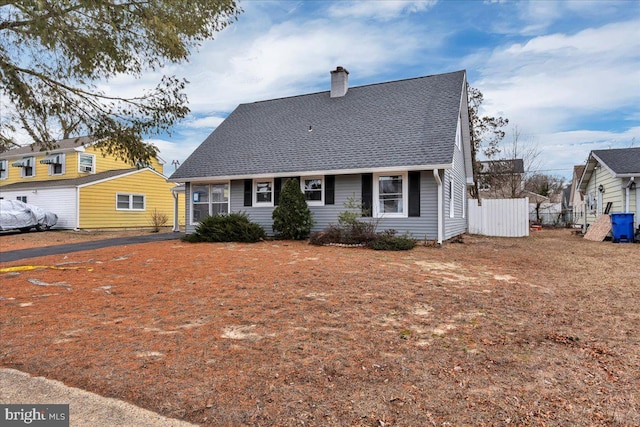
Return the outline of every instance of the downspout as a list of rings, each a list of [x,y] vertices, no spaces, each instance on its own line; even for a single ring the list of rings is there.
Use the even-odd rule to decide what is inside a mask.
[[[635,181],[635,177],[631,177],[628,183],[625,188],[626,194],[625,193],[626,198],[625,205],[625,212],[630,212],[630,190],[633,185]]]
[[[179,228],[179,221],[178,217],[179,213],[179,204],[178,199],[179,201],[179,196],[177,191],[172,191],[172,193],[174,200],[174,217],[173,232],[176,232],[180,231]]]
[[[438,236],[437,241],[438,245],[441,245],[443,240],[443,214],[442,216],[443,208],[443,192],[442,187],[443,187],[441,178],[440,178],[438,169],[434,169],[433,172],[434,178],[437,184],[437,208],[438,212],[437,221],[437,228]]]
[[[81,228],[79,228],[80,220],[80,187],[76,185],[76,209],[75,220],[76,224],[75,227],[75,231],[77,231]]]
[[[587,216],[589,208],[588,203],[588,198],[585,198],[585,200],[583,200],[583,225],[582,230],[583,234],[586,233],[588,224],[587,220]],[[587,195],[588,197],[588,192]]]

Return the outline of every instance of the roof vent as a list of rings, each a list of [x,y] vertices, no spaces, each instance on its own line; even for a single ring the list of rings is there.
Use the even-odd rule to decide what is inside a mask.
[[[340,97],[344,96],[347,92],[348,88],[348,76],[349,72],[341,66],[337,66],[335,70],[331,71],[331,88],[330,97],[333,98]]]

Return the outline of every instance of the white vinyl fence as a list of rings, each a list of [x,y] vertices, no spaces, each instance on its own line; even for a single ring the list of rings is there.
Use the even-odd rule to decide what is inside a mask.
[[[529,236],[529,202],[527,197],[520,199],[482,199],[482,205],[478,207],[478,200],[474,199],[468,199],[468,205],[469,233],[488,236],[507,237],[520,237]]]

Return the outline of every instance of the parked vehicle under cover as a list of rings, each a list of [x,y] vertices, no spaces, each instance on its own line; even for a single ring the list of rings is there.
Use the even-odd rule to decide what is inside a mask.
[[[13,230],[28,231],[34,228],[39,231],[47,230],[54,226],[57,222],[58,218],[56,214],[33,205],[22,202],[18,200],[6,200],[2,199],[0,202],[0,231]]]

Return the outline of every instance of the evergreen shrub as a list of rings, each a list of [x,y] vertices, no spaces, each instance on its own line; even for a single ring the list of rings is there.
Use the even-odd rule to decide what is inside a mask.
[[[416,246],[416,242],[408,232],[401,236],[396,236],[397,232],[394,230],[387,230],[377,234],[375,239],[372,240],[367,243],[367,247],[376,250],[398,251],[405,250],[411,250]]]
[[[286,182],[280,194],[278,206],[274,210],[272,214],[273,224],[273,230],[277,238],[291,240],[303,240],[309,237],[311,229],[314,223],[311,211],[309,209],[303,193],[297,180],[289,178]]]
[[[259,225],[250,221],[246,213],[242,212],[211,216],[208,216],[201,220],[194,233],[184,236],[182,240],[193,243],[200,242],[236,242],[255,243],[265,238],[265,230]]]

